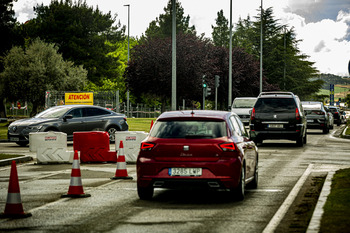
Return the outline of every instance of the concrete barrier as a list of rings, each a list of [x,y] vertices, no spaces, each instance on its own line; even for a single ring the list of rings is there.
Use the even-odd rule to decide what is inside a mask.
[[[37,163],[72,163],[73,159],[74,151],[67,151],[67,137],[66,133],[49,131],[50,132],[45,132],[29,133],[29,150],[32,152],[36,152],[37,156]]]
[[[147,133],[143,131],[117,131],[115,134],[116,149],[119,150],[119,142],[123,140],[124,150],[126,162],[136,162],[138,154],[139,154],[141,142],[142,141],[148,136],[148,133]]]
[[[117,155],[116,151],[110,151],[110,147],[109,136],[107,132],[99,131],[90,131],[86,132],[73,132],[73,146],[74,150],[80,151],[80,160],[82,163],[93,162],[117,162]]]

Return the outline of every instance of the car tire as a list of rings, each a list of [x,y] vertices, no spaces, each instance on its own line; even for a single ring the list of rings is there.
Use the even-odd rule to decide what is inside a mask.
[[[22,147],[24,147],[28,145],[28,142],[16,142],[16,144]]]
[[[258,185],[258,161],[255,166],[254,176],[253,180],[249,183],[247,184],[247,188],[253,189],[257,189]]]
[[[303,143],[306,144],[307,144],[307,134],[305,132],[305,136],[303,138]]]
[[[302,134],[296,141],[296,145],[299,147],[303,147],[304,143],[304,137]]]
[[[244,200],[245,194],[245,170],[243,166],[241,170],[240,180],[238,186],[235,188],[233,188],[230,190],[233,195],[234,199],[238,201],[240,201]]]
[[[138,195],[141,200],[148,200],[152,199],[154,191],[154,188],[151,186],[146,187],[142,187],[138,185],[137,184],[137,189]]]
[[[113,142],[114,144],[115,140],[115,133],[119,130],[115,127],[109,127],[107,130],[108,135],[109,133],[110,142]]]
[[[329,128],[327,126],[323,128],[323,134],[328,134],[329,132]]]

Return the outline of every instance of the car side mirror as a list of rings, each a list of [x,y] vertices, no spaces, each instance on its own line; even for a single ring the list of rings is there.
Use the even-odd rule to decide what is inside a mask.
[[[72,119],[73,117],[73,115],[69,114],[63,117],[64,122],[65,121],[67,121],[67,119]]]

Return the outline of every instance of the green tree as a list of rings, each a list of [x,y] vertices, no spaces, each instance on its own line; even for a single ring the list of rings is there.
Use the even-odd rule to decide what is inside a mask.
[[[3,57],[6,53],[7,51],[11,49],[12,45],[13,42],[16,36],[14,29],[16,24],[15,13],[13,9],[13,0],[2,0],[0,3],[0,30],[1,34],[0,39],[0,72],[2,72],[4,67],[3,66]],[[2,83],[0,83],[0,117],[6,118],[6,114],[4,102],[6,96],[4,94],[1,90]]]
[[[111,16],[111,13],[104,14],[97,8],[90,7],[84,2],[80,0],[74,3],[70,0],[60,1],[56,0],[52,0],[48,6],[40,5],[34,7],[37,17],[24,25],[26,35],[29,39],[38,37],[48,43],[56,43],[59,47],[59,51],[65,60],[69,60],[78,65],[83,65],[88,72],[88,80],[98,85],[102,85],[102,80],[115,78],[116,74],[111,71],[116,64],[120,64],[116,57],[106,56],[111,51],[110,47],[104,42],[108,41],[115,42],[125,39],[125,28],[118,24],[114,25],[116,18]]]
[[[171,37],[172,33],[172,0],[169,0],[167,5],[168,6],[164,8],[165,13],[164,14],[160,14],[159,18],[157,18],[151,22],[145,32],[145,36],[148,38],[155,37],[160,37],[162,38],[167,37]],[[176,30],[177,34],[182,33],[186,34],[188,33],[196,35],[195,26],[189,26],[190,17],[189,15],[185,16],[184,15],[184,10],[178,0],[175,1],[176,7]]]
[[[240,19],[235,31],[234,40],[235,45],[241,47],[258,58],[260,57],[260,41],[261,21],[263,26],[263,73],[268,83],[276,85],[279,90],[291,91],[298,95],[302,98],[306,98],[317,92],[321,88],[323,81],[315,79],[318,72],[313,66],[313,62],[308,61],[309,56],[302,54],[298,47],[298,42],[293,28],[288,30],[286,25],[281,25],[278,20],[274,17],[272,8],[268,8],[261,14],[255,17],[256,21],[252,21],[249,17],[245,20]],[[266,88],[263,84],[263,89],[265,92]]]
[[[74,90],[78,91],[83,89],[87,78],[87,71],[81,66],[78,67],[74,66],[73,62],[63,60],[62,56],[57,52],[58,48],[53,45],[55,44],[48,44],[37,39],[24,50],[19,47],[13,47],[4,59],[4,70],[0,75],[1,82],[3,85],[3,91],[8,99],[8,100],[13,101],[21,100],[30,102],[34,106],[30,115],[34,115],[38,112],[39,108],[44,106],[45,102],[44,91],[53,89],[58,91],[67,90]]]
[[[228,106],[228,58],[229,52],[227,48],[219,46],[214,46],[210,40],[201,39],[191,34],[178,34],[177,39],[177,102],[181,103],[184,98],[187,103],[196,102],[202,102],[202,77],[206,74],[206,81],[214,94],[214,85],[215,75],[221,76],[218,99],[222,109]],[[127,80],[132,91],[140,101],[145,96],[151,97],[162,103],[163,111],[165,108],[165,104],[169,103],[171,95],[171,65],[171,38],[165,39],[154,37],[134,47],[132,51],[129,66],[126,71]],[[248,54],[242,49],[236,48],[233,51],[233,96],[257,96],[259,93],[259,66],[257,61],[253,55]],[[211,95],[208,99],[213,100],[215,95]]]
[[[223,13],[223,10],[220,10],[217,14],[216,22],[216,26],[214,26],[212,25],[213,32],[212,33],[212,37],[214,44],[214,45],[219,46],[229,47],[230,34],[229,23],[227,19],[225,17]]]

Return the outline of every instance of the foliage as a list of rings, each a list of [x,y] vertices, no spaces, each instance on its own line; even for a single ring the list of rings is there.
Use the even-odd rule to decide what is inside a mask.
[[[220,10],[217,14],[216,22],[216,26],[214,26],[212,25],[213,32],[212,33],[212,38],[215,46],[220,46],[229,47],[229,43],[230,37],[229,29],[228,20],[224,17],[223,10]]]
[[[228,49],[224,47],[214,46],[211,41],[202,39],[190,34],[178,34],[177,39],[177,102],[181,103],[184,98],[188,106],[194,101],[202,102],[203,89],[202,88],[202,78],[205,74],[208,86],[211,87],[214,94],[214,79],[215,75],[221,76],[218,99],[221,104],[228,101]],[[156,95],[163,105],[170,100],[172,75],[171,70],[171,38],[155,38],[146,40],[133,48],[131,55],[131,60],[126,71],[126,75],[129,86],[140,100],[142,95],[151,96]],[[233,51],[233,96],[240,96],[244,95],[253,96],[257,96],[259,91],[259,67],[257,61],[254,56],[248,54],[241,49],[235,48]],[[213,95],[208,98],[214,99]]]
[[[15,25],[16,23],[15,13],[13,9],[13,0],[2,0],[0,3],[0,30],[1,34],[0,39],[0,74],[3,70],[3,57],[6,53],[12,46],[12,44],[16,39]],[[0,82],[0,117],[6,118],[6,113],[4,103],[5,96],[3,92],[1,91],[3,88],[3,83]]]
[[[297,46],[299,41],[296,38],[293,28],[288,30],[286,25],[279,24],[278,20],[274,18],[272,8],[268,8],[261,14],[255,17],[256,21],[252,21],[249,16],[244,20],[240,19],[237,25],[234,35],[234,45],[243,48],[248,52],[259,58],[260,56],[260,45],[261,17],[263,24],[263,73],[268,83],[277,85],[278,89],[293,92],[303,98],[307,98],[318,91],[323,84],[322,80],[315,79],[318,71],[313,67],[314,63],[307,60],[309,57],[301,53]],[[263,84],[263,90],[266,91],[268,89]]]
[[[170,37],[172,34],[172,0],[169,0],[167,5],[168,6],[164,8],[165,13],[164,14],[160,14],[159,18],[157,18],[150,23],[148,28],[146,29],[145,34],[146,38],[157,37],[165,38],[166,37]],[[189,33],[190,34],[196,34],[195,27],[196,26],[189,26],[190,17],[188,16],[184,16],[184,10],[178,0],[175,1],[176,7],[176,30],[177,34],[180,33],[185,34]]]
[[[79,65],[83,65],[88,72],[88,80],[98,85],[102,85],[102,80],[106,79],[112,79],[117,76],[122,76],[118,73],[114,73],[120,71],[116,66],[120,65],[117,57],[110,56],[106,56],[109,52],[113,52],[106,42],[107,41],[114,43],[125,39],[124,32],[126,29],[119,24],[114,25],[116,18],[111,16],[111,13],[103,14],[98,8],[94,9],[80,0],[74,3],[70,0],[60,1],[54,0],[47,6],[41,5],[37,5],[34,9],[37,15],[36,18],[23,25],[25,36],[29,39],[40,37],[44,41],[57,44],[60,52],[65,60],[70,60]]]
[[[72,62],[63,60],[62,55],[57,53],[58,48],[52,44],[48,44],[37,39],[24,50],[19,47],[13,47],[5,58],[4,61],[4,70],[0,75],[1,81],[4,86],[3,90],[7,98],[11,101],[21,100],[31,102],[33,105],[33,109],[30,115],[34,115],[38,110],[38,108],[44,105],[45,101],[44,95],[37,94],[39,93],[43,93],[47,90],[81,90],[85,85],[87,73],[82,66],[75,67]]]

